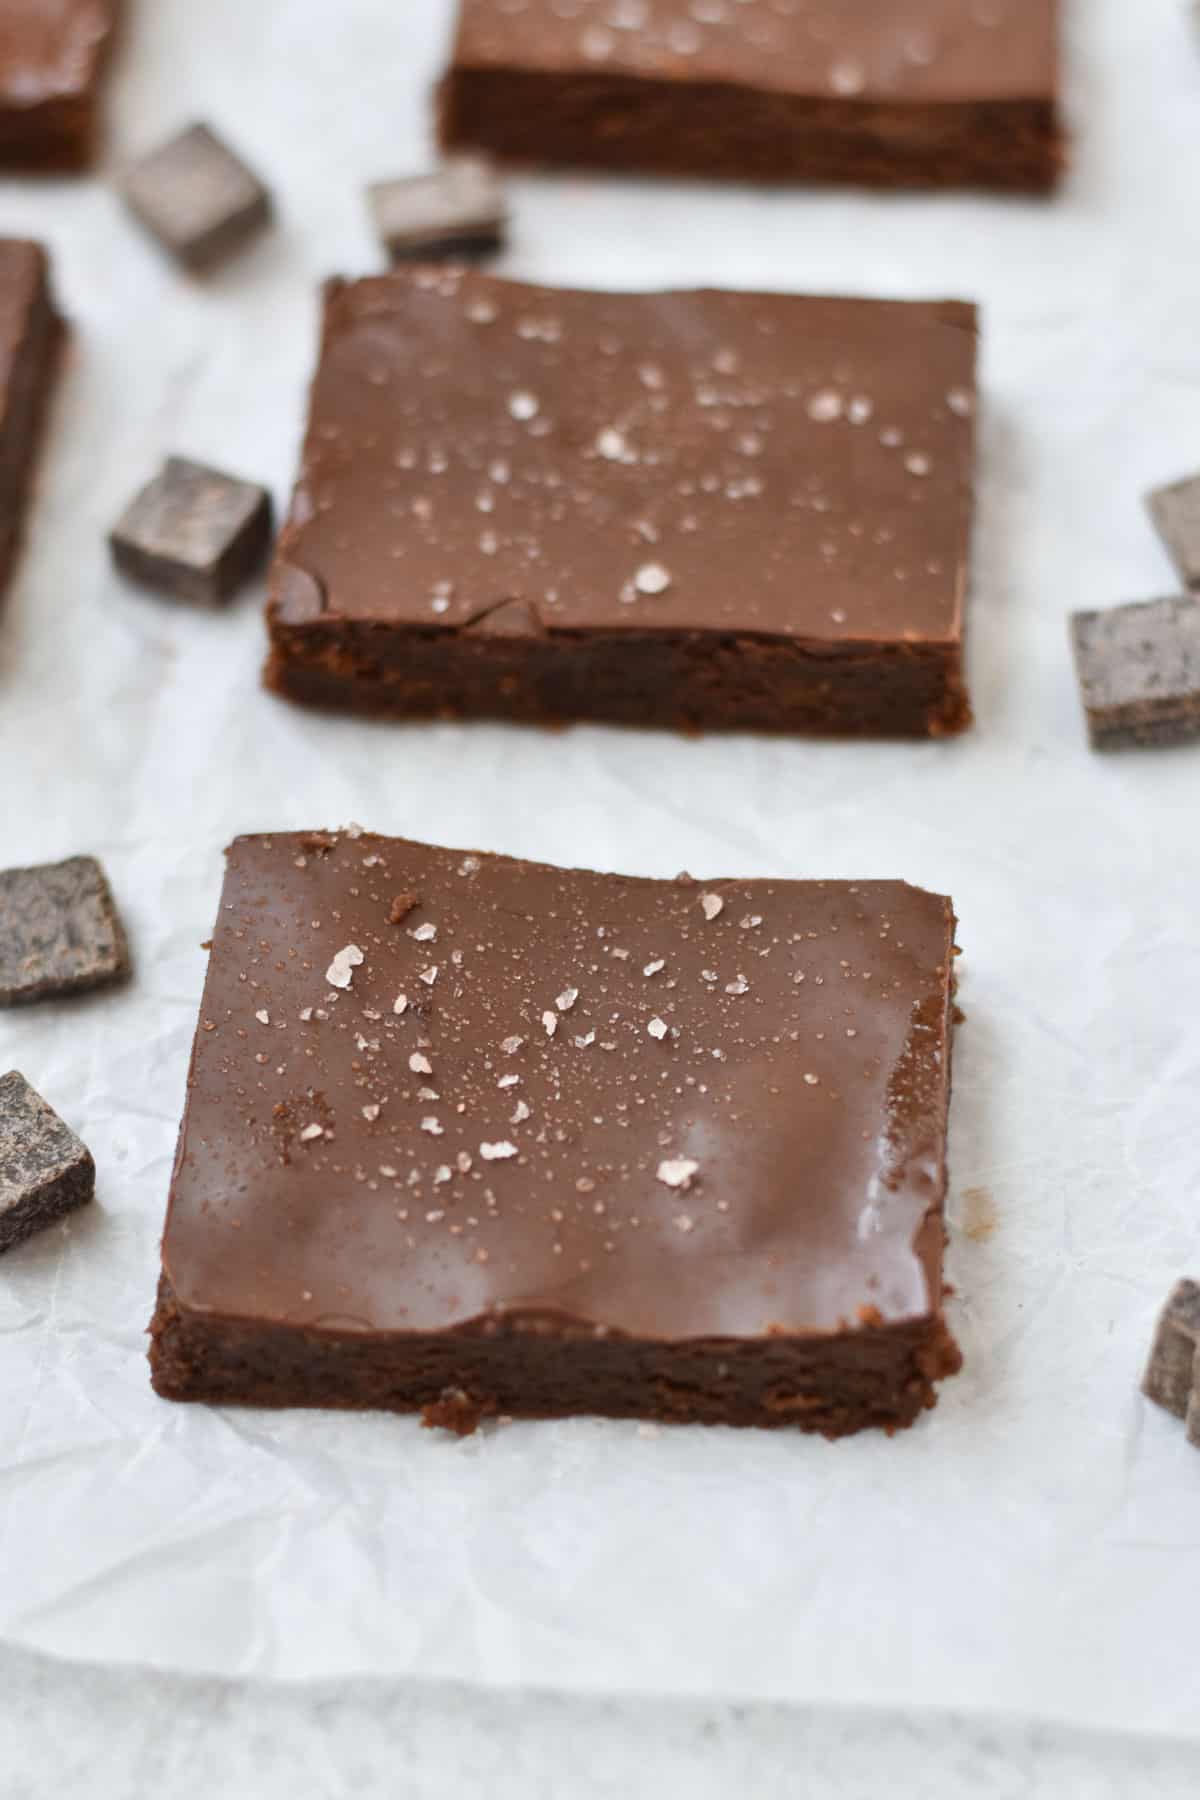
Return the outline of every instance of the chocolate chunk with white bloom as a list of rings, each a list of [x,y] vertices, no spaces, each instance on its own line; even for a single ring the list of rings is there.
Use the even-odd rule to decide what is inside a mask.
[[[227,600],[260,569],[270,548],[272,533],[272,502],[265,488],[183,458],[170,456],[159,474],[135,497],[109,537],[115,565],[131,579],[162,594],[213,606]]]
[[[1147,508],[1185,586],[1191,589],[1200,589],[1200,476],[1194,476],[1153,491],[1147,497]]]
[[[464,156],[451,158],[430,174],[379,182],[369,186],[368,197],[377,233],[393,261],[409,258],[472,257],[486,254],[499,248],[508,218],[503,188],[491,163],[484,157]]]
[[[1092,746],[1099,749],[1176,744],[1200,736],[1200,601],[1186,596],[1074,614],[1071,623],[1076,668]]]
[[[129,975],[129,955],[125,936],[104,871],[93,857],[79,856],[57,864],[0,871],[0,1007],[73,994],[115,982]]]
[[[0,1077],[0,1254],[54,1223],[93,1198],[95,1178],[94,1162],[89,1151],[20,1073],[13,1071]]]
[[[1185,1279],[1175,1285],[1159,1318],[1149,1362],[1141,1388],[1146,1397],[1177,1417],[1187,1420],[1190,1440],[1200,1446],[1200,1283]]]
[[[268,190],[242,160],[205,124],[196,124],[171,138],[127,170],[120,185],[130,209],[170,255],[192,272],[208,270],[236,252],[271,221],[272,207]]]

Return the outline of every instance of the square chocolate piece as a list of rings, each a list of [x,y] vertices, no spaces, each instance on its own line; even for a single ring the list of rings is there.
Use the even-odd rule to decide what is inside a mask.
[[[120,11],[119,0],[2,0],[0,7],[0,167],[25,172],[70,173],[86,168],[95,159],[101,79]]]
[[[1127,605],[1099,612],[1083,612],[1072,615],[1071,626],[1077,671],[1092,747],[1099,749],[1178,744],[1200,736],[1200,599],[1182,597]]]
[[[1147,1398],[1187,1423],[1189,1441],[1200,1447],[1200,1283],[1183,1279],[1174,1288],[1158,1321],[1150,1359],[1141,1388]]]
[[[109,537],[115,565],[137,583],[163,594],[206,605],[217,605],[229,598],[259,571],[271,547],[272,505],[268,490],[184,458],[170,457],[159,474],[135,497]]]
[[[459,268],[419,267],[329,288],[301,476],[273,569],[267,684],[294,699],[397,716],[450,714],[858,735],[943,736],[970,722],[962,659],[974,450],[976,314],[968,304],[881,302],[722,292],[647,294],[590,293],[525,286]]]
[[[440,96],[440,133],[446,147],[484,149],[506,160],[761,181],[840,182],[872,187],[988,188],[1044,193],[1055,185],[1065,159],[1058,109],[1058,0],[801,0],[573,0],[569,7],[556,0],[460,0],[457,36]]]
[[[831,1435],[912,1424],[960,1361],[941,1309],[955,918],[949,901],[897,882],[655,881],[573,871],[368,835],[352,831],[242,838],[232,846],[210,961],[169,1205],[151,1359],[155,1388],[175,1400],[423,1411],[427,1421],[469,1431],[481,1416],[597,1414],[745,1425],[793,1425]]]
[[[1196,476],[1153,491],[1147,498],[1147,505],[1155,525],[1184,585],[1190,589],[1200,589],[1200,476]]]
[[[196,123],[129,168],[121,186],[132,211],[175,259],[193,272],[205,271],[234,254],[270,222],[272,210],[269,192],[244,162],[205,125]]]
[[[416,257],[475,257],[498,249],[508,217],[503,188],[492,164],[484,157],[462,156],[450,158],[432,174],[374,183],[367,191],[377,233],[393,262]]]
[[[94,1161],[85,1146],[18,1072],[0,1075],[0,1254],[61,1219],[93,1198],[95,1178]]]
[[[78,993],[119,981],[128,975],[130,965],[126,939],[104,871],[93,857],[79,856],[60,863],[0,872],[0,1006],[9,1006]]]
[[[0,595],[9,580],[18,550],[45,417],[55,380],[63,329],[50,291],[48,254],[40,244],[26,240],[0,239]]]

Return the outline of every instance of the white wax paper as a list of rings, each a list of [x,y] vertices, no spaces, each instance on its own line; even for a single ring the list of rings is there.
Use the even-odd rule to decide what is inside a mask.
[[[200,616],[121,587],[108,567],[104,531],[164,452],[181,450],[286,489],[295,467],[320,275],[378,266],[360,196],[366,179],[421,166],[428,155],[426,98],[449,28],[449,0],[148,0],[135,6],[113,84],[113,161],[195,114],[224,127],[278,190],[283,223],[261,246],[202,286],[175,274],[129,222],[107,183],[0,186],[0,228],[46,236],[75,331],[20,579],[0,619],[0,810],[5,864],[94,850],[110,869],[137,959],[131,987],[81,1002],[0,1014],[0,1067],[19,1065],[91,1144],[100,1173],[96,1206],[0,1263],[0,1636],[50,1651],[184,1669],[299,1677],[371,1672],[561,1686],[991,1710],[1200,1736],[1200,1455],[1136,1391],[1155,1313],[1172,1279],[1200,1268],[1200,838],[1200,749],[1098,758],[1087,751],[1065,638],[1068,610],[1171,592],[1174,578],[1139,505],[1143,488],[1200,466],[1200,53],[1183,0],[1081,0],[1067,9],[1075,174],[1055,204],[785,193],[568,179],[517,182],[509,273],[584,285],[702,284],[978,298],[984,305],[986,407],[970,660],[979,725],[960,742],[904,746],[681,739],[634,732],[377,725],[309,716],[261,693],[259,595],[224,616]],[[226,842],[237,832],[354,820],[379,830],[642,874],[901,876],[956,897],[966,958],[952,1125],[951,1316],[967,1360],[934,1414],[897,1440],[638,1428],[589,1420],[488,1430],[461,1444],[402,1419],[173,1407],[151,1395],[144,1355],[168,1176]]]

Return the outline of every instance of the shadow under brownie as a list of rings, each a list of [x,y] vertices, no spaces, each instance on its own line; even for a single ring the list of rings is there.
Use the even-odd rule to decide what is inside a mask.
[[[151,1356],[155,1388],[170,1399],[422,1411],[427,1421],[470,1430],[481,1416],[591,1413],[665,1420],[796,1426],[829,1434],[910,1425],[959,1361],[941,1310],[954,921],[950,902],[897,882],[655,881],[588,873],[349,832],[241,838],[232,847],[202,1006],[169,1205]]]
[[[962,302],[901,303],[737,293],[603,294],[532,287],[461,270],[421,267],[329,288],[301,474],[276,556],[270,597],[268,685],[293,700],[402,717],[442,714],[850,735],[925,736],[957,732],[970,721],[962,660],[973,495],[976,315]]]

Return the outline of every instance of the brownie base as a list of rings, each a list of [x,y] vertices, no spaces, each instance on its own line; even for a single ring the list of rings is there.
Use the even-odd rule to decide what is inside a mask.
[[[389,630],[367,625],[289,624],[274,611],[270,618],[271,651],[264,677],[267,687],[294,701],[320,707],[403,718],[462,716],[548,724],[585,721],[698,730],[751,730],[804,735],[922,738],[956,734],[972,722],[958,644],[827,645],[704,633],[597,632],[577,635],[468,628],[462,631]]]
[[[922,105],[804,97],[717,83],[658,82],[630,76],[460,67],[451,69],[438,90],[438,129],[445,149],[483,149],[502,160],[520,164],[558,164],[743,181],[844,184],[876,188],[979,189],[1048,194],[1056,186],[1065,165],[1064,141],[1053,99],[953,102]]]
[[[15,348],[9,378],[7,403],[0,428],[0,599],[11,577],[21,545],[25,516],[47,421],[52,393],[66,335],[65,325],[54,306],[50,291],[48,270],[44,268],[23,341]]]
[[[900,1325],[865,1325],[837,1336],[775,1337],[751,1343],[712,1339],[669,1344],[600,1336],[558,1323],[496,1320],[446,1333],[379,1333],[320,1331],[287,1324],[259,1324],[188,1312],[163,1275],[151,1329],[151,1379],[158,1395],[172,1400],[260,1406],[422,1412],[426,1423],[468,1434],[484,1416],[547,1418],[579,1415],[754,1427],[793,1427],[835,1438],[874,1426],[890,1432],[909,1426],[937,1401],[934,1383],[957,1372],[962,1358],[942,1319],[937,1316]]]
[[[0,108],[0,168],[24,174],[74,174],[86,171],[95,161],[97,133],[97,105],[92,97],[66,96],[26,108]]]

